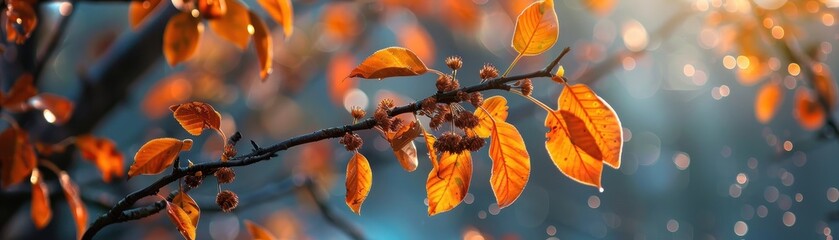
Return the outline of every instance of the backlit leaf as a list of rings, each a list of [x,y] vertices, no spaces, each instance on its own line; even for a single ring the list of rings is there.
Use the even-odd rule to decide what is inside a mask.
[[[47,226],[51,219],[52,215],[52,211],[50,207],[49,191],[40,173],[37,168],[33,170],[30,179],[32,186],[32,193],[31,216],[37,229],[42,229]]]
[[[330,97],[333,102],[334,103],[340,106],[343,104],[344,98],[347,93],[358,86],[358,79],[346,78],[345,73],[352,71],[355,64],[355,58],[350,54],[346,52],[334,54],[330,61],[327,73],[329,92]]]
[[[192,222],[191,218],[182,208],[175,204],[166,201],[167,213],[169,217],[173,224],[175,224],[180,233],[182,234],[185,239],[191,240],[195,239],[196,235],[196,226]]]
[[[255,14],[249,12],[250,20],[254,31],[252,36],[254,40],[254,47],[258,57],[260,69],[260,77],[264,82],[272,71],[273,57],[273,43],[271,38],[270,31],[260,17]]]
[[[199,102],[190,102],[178,105],[174,105],[169,108],[173,111],[174,117],[186,131],[195,136],[200,135],[204,129],[212,129],[220,132],[221,116],[210,104]]]
[[[526,149],[523,139],[517,129],[512,125],[503,121],[495,121],[489,149],[489,155],[493,162],[490,182],[498,204],[499,208],[503,208],[509,206],[519,197],[527,183],[530,173],[530,157]]]
[[[196,202],[187,194],[182,191],[178,191],[180,192],[173,198],[172,203],[180,208],[190,218],[188,218],[192,226],[198,226],[200,215],[200,209]]]
[[[150,119],[157,119],[165,115],[170,112],[168,107],[185,101],[193,94],[193,85],[188,74],[181,72],[180,73],[176,73],[158,81],[147,93],[142,103],[142,110]]]
[[[433,65],[435,58],[435,48],[434,39],[422,25],[415,23],[402,26],[399,29],[397,35],[400,45],[412,50],[423,62]]]
[[[433,168],[429,173],[426,184],[428,203],[428,212],[429,216],[448,211],[459,205],[467,194],[472,174],[472,165],[471,152],[467,151],[459,153],[444,152],[440,158],[437,167]]]
[[[165,28],[163,44],[165,58],[170,66],[174,66],[192,57],[196,51],[203,28],[199,19],[194,17],[189,12],[182,12],[170,18]]]
[[[132,28],[135,29],[148,17],[159,4],[162,0],[145,0],[143,1],[131,1],[129,5],[129,23]]]
[[[252,239],[257,240],[272,240],[277,239],[274,235],[261,226],[249,220],[245,220],[244,223],[246,227],[252,238]]]
[[[812,131],[820,129],[824,125],[826,118],[826,114],[824,109],[810,90],[800,88],[796,91],[794,103],[794,117],[804,129]]]
[[[583,4],[593,13],[599,16],[605,16],[611,13],[617,3],[617,0],[583,0]]]
[[[390,47],[376,51],[366,59],[349,74],[348,78],[359,77],[369,79],[378,79],[390,77],[407,76],[411,76],[420,75],[425,73],[429,70],[422,61],[409,49],[398,47]]]
[[[125,163],[123,154],[117,149],[116,145],[112,140],[105,138],[98,138],[91,135],[82,135],[76,137],[76,145],[79,149],[83,158],[93,162],[100,171],[104,182],[110,182],[113,176],[122,177],[124,174],[124,167]]]
[[[436,149],[434,148],[434,144],[436,140],[435,136],[429,133],[423,128],[423,134],[425,141],[428,153],[428,156],[433,168],[436,168],[438,164],[438,157]]]
[[[198,9],[202,16],[208,19],[215,19],[219,18],[223,16],[227,13],[227,0],[198,0]]]
[[[358,12],[357,5],[350,2],[346,2],[344,3],[331,3],[325,6],[322,15],[323,30],[325,35],[329,37],[332,40],[339,43],[347,43],[360,34],[360,28],[362,28],[358,22]],[[345,72],[340,74],[345,75]]]
[[[493,96],[484,100],[481,106],[484,110],[478,109],[475,110],[474,114],[479,120],[479,125],[474,128],[473,129],[477,136],[484,138],[490,138],[493,126],[493,119],[496,121],[506,121],[508,114],[507,100],[501,96]]]
[[[59,175],[60,184],[62,188],[64,193],[74,220],[76,224],[77,235],[77,239],[81,239],[81,238],[85,231],[87,226],[88,213],[81,199],[78,187],[70,178],[66,172],[62,171]]]
[[[409,124],[405,124],[397,131],[389,131],[385,132],[385,136],[389,143],[400,164],[406,171],[411,172],[417,169],[418,161],[416,147],[413,140],[422,133],[421,126],[415,121]]]
[[[20,75],[8,93],[2,101],[3,110],[14,112],[21,112],[26,110],[29,108],[28,104],[28,100],[36,95],[38,91],[33,84],[33,78],[31,74],[25,74]]]
[[[29,104],[34,108],[39,110],[43,110],[46,117],[48,113],[53,116],[52,120],[56,123],[61,124],[65,123],[69,120],[72,115],[74,108],[74,103],[68,99],[61,96],[56,95],[47,93],[43,93],[34,97],[29,100]],[[52,119],[48,118],[46,119],[49,121]]]
[[[346,179],[346,195],[345,202],[353,212],[360,215],[361,206],[368,195],[372,185],[372,172],[368,160],[361,154],[356,151],[350,160],[347,166]]]
[[[541,54],[551,48],[556,42],[559,35],[559,25],[557,16],[554,7],[553,0],[542,0],[533,3],[524,10],[517,18],[514,34],[512,42],[512,47],[523,56],[528,56]]]
[[[128,173],[129,178],[135,176],[142,174],[145,175],[152,175],[161,173],[174,162],[180,151],[186,151],[192,148],[193,141],[189,139],[182,140],[171,138],[158,138],[150,141],[143,145],[135,155],[134,162],[131,166]]]
[[[278,24],[282,25],[285,37],[287,40],[293,32],[293,8],[291,0],[257,0],[258,4],[260,4]]]
[[[19,183],[25,180],[31,173],[36,166],[36,156],[34,148],[30,142],[27,132],[15,126],[8,128],[0,134],[0,161],[2,168],[0,174],[2,174],[2,187],[7,188],[12,185]]]
[[[784,92],[780,82],[769,82],[761,87],[757,92],[755,104],[755,114],[758,121],[764,124],[770,122],[777,112],[784,97]]]
[[[230,0],[225,2],[227,3],[227,10],[225,14],[219,18],[209,20],[209,25],[212,31],[224,39],[232,43],[240,49],[245,49],[249,42],[251,36],[250,35],[249,28],[251,23],[248,9],[238,0]]]
[[[7,36],[7,41],[22,45],[31,35],[38,23],[37,15],[33,7],[33,3],[29,3],[24,1],[8,1],[5,13],[6,17],[5,31]]]

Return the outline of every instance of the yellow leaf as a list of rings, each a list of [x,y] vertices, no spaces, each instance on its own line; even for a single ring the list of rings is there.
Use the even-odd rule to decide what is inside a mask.
[[[361,154],[356,151],[350,160],[347,166],[346,181],[346,195],[345,202],[353,212],[360,215],[360,210],[361,206],[368,195],[372,185],[372,172],[368,160]]]
[[[220,132],[221,115],[209,104],[201,102],[191,102],[178,105],[174,105],[169,108],[173,111],[174,117],[186,131],[195,136],[200,135],[204,129],[212,129]]]
[[[758,91],[756,96],[755,107],[755,113],[756,117],[760,123],[766,124],[773,118],[781,104],[784,97],[784,93],[782,87],[779,82],[770,82],[762,86]]]
[[[512,46],[521,56],[529,56],[541,54],[551,48],[556,42],[559,36],[559,25],[556,13],[554,7],[553,0],[544,0],[535,2],[526,8],[517,18],[514,34],[512,41]]]
[[[264,82],[272,71],[273,55],[273,43],[271,38],[270,31],[263,21],[255,14],[249,12],[250,20],[254,31],[252,36],[254,40],[254,47],[258,57],[260,69],[260,77]]]
[[[124,157],[122,153],[118,151],[115,144],[112,140],[105,138],[98,138],[91,135],[82,135],[76,137],[76,145],[79,149],[83,158],[92,161],[100,171],[102,173],[103,181],[107,183],[112,179],[112,176],[122,177],[124,173]]]
[[[389,131],[385,132],[385,136],[392,148],[400,164],[406,171],[411,172],[417,169],[418,163],[417,152],[416,147],[413,141],[422,131],[418,123],[415,121],[403,126],[397,131]]]
[[[43,110],[46,117],[48,112],[54,117],[52,120],[56,123],[61,124],[65,123],[69,120],[72,115],[74,108],[74,103],[68,99],[61,96],[56,95],[47,93],[42,93],[30,99],[29,102],[32,107],[39,110]],[[51,119],[46,120],[51,121]]]
[[[184,211],[189,218],[190,222],[193,226],[197,226],[200,216],[200,209],[196,202],[187,194],[182,191],[178,191],[180,192],[173,198],[172,203],[180,208]]]
[[[293,32],[293,9],[292,5],[291,0],[256,0],[269,14],[277,23],[283,25],[284,35],[287,40]]]
[[[527,183],[530,173],[530,157],[526,149],[523,139],[517,129],[512,125],[506,122],[500,121],[495,121],[495,126],[493,129],[489,151],[489,155],[493,162],[490,182],[498,204],[499,208],[503,208],[509,206],[519,197]]]
[[[426,132],[424,128],[423,129],[423,133],[428,153],[429,159],[431,163],[433,168],[437,168],[438,162],[438,157],[435,147],[434,149],[434,144],[436,140],[435,136]]]
[[[489,138],[493,127],[493,120],[502,122],[505,121],[508,115],[508,111],[507,100],[501,96],[494,96],[484,100],[481,106],[484,110],[478,109],[475,110],[474,114],[479,120],[479,124],[473,129],[477,136],[484,138]]]
[[[178,155],[180,151],[185,151],[190,149],[193,143],[193,141],[189,139],[182,140],[171,138],[158,138],[150,141],[143,145],[135,155],[134,162],[130,168],[128,174],[130,178],[141,174],[148,175],[152,175],[161,173],[169,166],[170,166]]]
[[[81,238],[85,231],[87,226],[88,213],[87,212],[80,197],[78,186],[71,180],[69,176],[66,172],[62,171],[59,175],[60,184],[62,188],[68,203],[70,209],[76,224],[77,234],[77,239],[81,239]]]
[[[47,186],[43,181],[43,178],[37,168],[32,171],[30,179],[32,186],[32,197],[31,216],[37,229],[42,229],[47,226],[51,219],[52,213],[50,206],[49,193]]]
[[[378,79],[390,77],[407,76],[414,76],[426,73],[428,69],[422,61],[409,49],[398,47],[391,47],[379,50],[366,59],[349,74],[348,78],[359,77],[369,79]]]
[[[248,9],[237,0],[226,1],[227,9],[226,13],[219,18],[209,20],[209,25],[213,32],[217,34],[224,39],[232,43],[240,49],[245,49],[249,43],[250,37],[249,26],[252,28]]]
[[[261,226],[249,220],[245,220],[244,223],[248,231],[251,235],[252,239],[257,240],[272,240],[277,239],[276,237],[267,230]]]
[[[459,205],[467,194],[472,174],[472,163],[471,154],[468,150],[458,153],[444,152],[440,158],[437,167],[433,168],[430,172],[427,179],[426,186],[428,202],[428,212],[429,216],[448,211]]]
[[[560,109],[548,114],[544,125],[550,129],[546,136],[546,148],[555,165],[567,176],[581,183],[592,186],[601,187],[601,175],[603,163],[618,169],[620,165],[620,156],[623,144],[622,137],[622,130],[619,119],[610,106],[584,84],[578,84],[573,86],[566,85],[558,100]]]
[[[164,54],[169,65],[174,66],[192,57],[197,49],[199,40],[202,33],[203,28],[199,19],[194,17],[189,12],[182,12],[169,19],[164,32],[164,38],[163,42]]]
[[[0,164],[2,164],[2,168],[0,168],[0,175],[2,175],[2,187],[7,188],[12,185],[19,183],[25,180],[31,173],[36,166],[36,156],[34,148],[30,142],[27,132],[15,126],[8,128],[0,134]]]
[[[129,5],[129,20],[130,26],[135,30],[153,10],[158,6],[161,1],[159,0],[146,0],[144,1],[132,1]]]
[[[34,85],[32,75],[24,73],[25,74],[20,75],[6,96],[1,100],[3,109],[12,112],[20,112],[24,111],[28,109],[28,105],[27,101],[36,95],[38,91]]]
[[[824,125],[826,118],[826,114],[824,109],[811,91],[800,87],[796,92],[794,110],[794,117],[804,129],[812,131],[820,129]]]
[[[195,239],[196,235],[196,227],[192,222],[191,217],[182,208],[177,205],[170,203],[166,201],[167,212],[170,219],[176,226],[179,231],[184,237],[186,239],[191,240]]]

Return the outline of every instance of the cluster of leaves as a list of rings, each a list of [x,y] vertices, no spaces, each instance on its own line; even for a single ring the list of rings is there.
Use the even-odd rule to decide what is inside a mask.
[[[472,174],[472,152],[482,148],[485,137],[490,139],[489,155],[493,162],[490,182],[500,209],[509,206],[520,196],[529,178],[530,170],[530,158],[523,139],[514,125],[506,122],[508,111],[507,100],[499,95],[485,99],[476,92],[467,92],[460,85],[456,74],[462,63],[460,57],[449,57],[446,62],[453,72],[448,74],[428,68],[410,49],[391,47],[374,52],[347,76],[371,79],[404,76],[414,76],[430,72],[438,74],[437,86],[439,93],[422,101],[422,109],[417,113],[431,118],[430,128],[437,129],[443,124],[451,124],[451,130],[436,137],[421,125],[418,118],[405,125],[401,119],[388,116],[394,106],[392,100],[386,99],[380,102],[373,117],[376,121],[376,127],[390,144],[401,165],[409,172],[416,169],[417,159],[413,139],[422,135],[425,141],[432,167],[426,183],[429,216],[453,209],[462,201],[468,191]],[[505,84],[501,88],[516,93],[542,107],[548,112],[544,125],[549,129],[545,145],[551,158],[559,170],[571,178],[584,184],[599,187],[603,163],[617,169],[620,165],[620,154],[623,142],[621,125],[613,109],[584,84],[569,85],[561,74],[551,78],[565,86],[559,98],[559,108],[554,110],[531,96],[532,86],[530,79],[523,79],[511,85]],[[559,25],[552,0],[536,1],[525,9],[518,17],[511,45],[519,54],[500,79],[504,78],[522,56],[538,55],[550,49],[556,43],[559,33]],[[367,158],[359,153],[360,139],[354,134],[348,133],[341,141],[353,155],[347,166],[346,185],[346,203],[354,213],[358,213],[372,186],[372,173]],[[491,81],[500,75],[492,65],[485,65],[479,73],[481,81]],[[444,102],[438,96],[445,92],[455,92],[457,100]],[[459,102],[469,102],[476,108],[473,113],[466,110]],[[358,109],[353,109],[352,115],[357,121],[365,114]]]
[[[188,1],[171,1],[181,12],[169,19],[164,34],[164,55],[170,65],[174,66],[192,57],[198,47],[200,38],[204,29],[202,19],[206,20],[210,28],[221,37],[242,50],[246,49],[252,37],[259,62],[260,75],[263,80],[271,73],[273,60],[273,44],[270,31],[267,26],[258,15],[249,10],[245,4],[238,0],[192,0]],[[283,26],[284,35],[287,39],[293,33],[293,9],[290,0],[259,0],[258,2],[269,14],[275,21]],[[144,19],[150,15],[160,5],[161,0],[133,1],[129,8],[129,16],[130,24],[135,28],[142,24]]]
[[[21,46],[31,35],[38,23],[38,18],[35,10],[37,1],[33,0],[12,0],[6,1],[5,22],[4,27],[5,25],[6,38],[8,42],[13,42]]]

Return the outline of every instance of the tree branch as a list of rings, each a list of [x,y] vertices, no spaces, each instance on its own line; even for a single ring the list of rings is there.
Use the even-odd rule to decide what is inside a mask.
[[[257,149],[248,154],[235,157],[225,162],[220,161],[203,163],[175,171],[159,179],[150,185],[128,195],[120,201],[106,213],[95,220],[81,238],[87,240],[92,239],[102,228],[115,223],[123,222],[137,216],[145,217],[154,213],[155,206],[140,208],[135,211],[125,212],[139,200],[145,197],[157,194],[161,188],[185,176],[194,174],[198,172],[207,173],[223,167],[233,167],[244,166],[271,159],[279,152],[293,147],[326,139],[338,138],[349,132],[371,129],[376,126],[376,122],[372,117],[354,124],[328,128],[291,138],[268,147]],[[467,93],[478,92],[496,89],[501,90],[508,90],[506,83],[531,78],[548,78],[552,76],[552,72],[562,58],[569,52],[571,48],[565,48],[562,53],[543,69],[531,73],[513,76],[496,78],[476,85],[434,95],[428,98],[435,98],[437,103],[453,103],[459,101],[458,92],[462,91]],[[392,117],[401,114],[415,112],[421,109],[423,99],[409,104],[391,109],[388,115]]]

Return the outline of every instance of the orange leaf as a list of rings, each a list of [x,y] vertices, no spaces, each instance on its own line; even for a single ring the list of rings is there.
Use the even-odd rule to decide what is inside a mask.
[[[343,75],[347,72],[352,71],[355,64],[355,58],[350,54],[346,52],[342,52],[334,55],[330,61],[327,74],[329,82],[328,84],[330,97],[333,102],[338,105],[342,105],[346,94],[352,89],[356,88],[358,85],[358,80],[349,78],[349,79]]]
[[[71,180],[69,176],[66,172],[62,171],[59,175],[60,184],[62,188],[68,203],[70,209],[76,224],[77,234],[77,239],[81,239],[82,236],[86,230],[88,215],[87,211],[84,206],[79,194],[78,186]]]
[[[266,229],[259,225],[249,220],[245,220],[244,223],[248,231],[251,235],[252,239],[257,240],[271,240],[278,239]]]
[[[190,149],[193,143],[193,141],[189,139],[182,140],[171,138],[158,138],[150,141],[143,145],[135,155],[134,162],[131,166],[128,173],[129,178],[135,176],[142,174],[147,175],[152,175],[161,173],[169,166],[170,166],[178,155],[180,151],[186,151]]]
[[[189,214],[188,214],[179,206],[166,201],[167,213],[171,220],[173,224],[175,224],[180,233],[185,237],[183,238],[190,240],[195,239],[196,235],[196,225],[192,224],[192,220]]]
[[[436,168],[438,165],[438,157],[436,149],[434,148],[434,144],[436,141],[436,139],[434,135],[430,134],[423,128],[422,128],[425,141],[428,153],[428,156],[433,168]]]
[[[507,100],[501,96],[494,96],[484,100],[481,106],[484,110],[478,109],[475,110],[474,114],[479,120],[479,125],[472,129],[478,137],[485,138],[489,138],[491,134],[493,126],[493,120],[502,122],[505,121],[508,115],[508,111]]]
[[[221,17],[227,13],[227,7],[226,0],[198,0],[198,9],[201,14],[207,19],[216,19]]]
[[[550,129],[547,134],[546,147],[551,158],[555,164],[565,175],[583,184],[601,187],[602,162],[616,169],[620,167],[620,156],[623,144],[622,137],[622,130],[619,119],[611,107],[584,84],[578,84],[573,86],[566,85],[561,94],[558,101],[560,109],[548,114],[544,125]]]
[[[771,82],[762,86],[757,92],[755,104],[755,113],[757,120],[761,123],[765,124],[772,120],[784,98],[784,93],[780,82]]]
[[[251,27],[250,17],[248,9],[237,0],[231,0],[226,2],[227,4],[227,10],[225,14],[219,18],[209,20],[209,26],[214,32],[224,39],[232,43],[240,49],[245,49],[249,43],[250,37],[249,27]]]
[[[351,3],[331,3],[324,6],[322,17],[323,28],[324,34],[337,43],[347,43],[359,34],[361,27],[358,22],[358,10],[355,4]]]
[[[403,169],[409,172],[415,171],[418,165],[417,151],[413,140],[422,133],[421,126],[415,121],[408,124],[404,125],[397,131],[385,131],[385,139],[390,143],[396,157]]]
[[[154,11],[161,1],[162,0],[147,0],[143,1],[131,1],[129,8],[129,20],[130,26],[135,30],[145,19],[147,17]]]
[[[10,186],[24,181],[31,173],[36,166],[36,156],[33,145],[29,141],[28,134],[23,130],[15,126],[8,128],[0,134],[0,164],[2,164],[2,173],[2,187],[6,188]]]
[[[153,119],[157,119],[169,113],[168,107],[185,101],[193,94],[193,85],[189,78],[190,76],[184,73],[175,73],[159,81],[148,91],[142,103],[142,109],[149,118]]]
[[[796,92],[794,110],[794,117],[804,129],[812,131],[820,129],[824,125],[826,118],[826,114],[824,109],[818,101],[810,90],[799,88]]]
[[[178,105],[174,105],[169,108],[174,112],[174,117],[186,131],[195,136],[200,135],[204,129],[212,129],[220,132],[221,117],[219,113],[209,104],[201,102],[191,102]]]
[[[411,24],[408,24],[399,28],[399,32],[397,35],[400,45],[408,49],[412,49],[415,54],[424,62],[433,65],[435,57],[435,47],[434,40],[425,28],[419,24],[415,23]]]
[[[107,183],[112,179],[112,176],[122,177],[124,173],[124,157],[122,153],[118,151],[115,144],[112,140],[105,138],[98,138],[91,135],[81,135],[76,138],[76,145],[79,149],[83,158],[93,162],[102,174],[103,181]]]
[[[559,24],[555,10],[553,0],[542,0],[533,3],[524,10],[517,18],[514,34],[512,41],[512,47],[522,56],[529,56],[541,54],[551,48],[556,42],[559,35]]]
[[[258,4],[260,4],[279,25],[280,23],[283,27],[285,38],[288,39],[293,32],[293,8],[291,0],[257,0]]]
[[[815,76],[813,80],[813,87],[818,94],[826,101],[830,110],[836,108],[837,102],[837,84],[834,80],[828,66],[822,63],[815,63],[812,68]]]
[[[30,99],[29,102],[33,108],[44,111],[44,115],[48,122],[54,122],[60,124],[66,123],[72,115],[74,108],[74,103],[68,99],[57,95],[46,93],[42,93]]]
[[[361,154],[356,151],[350,160],[347,166],[346,181],[346,195],[345,202],[353,212],[360,215],[360,210],[361,206],[368,195],[372,185],[372,172],[368,160]]]
[[[583,3],[591,12],[599,16],[605,16],[611,13],[617,3],[617,0],[584,0]]]
[[[432,169],[429,174],[427,179],[426,186],[428,202],[428,210],[429,216],[448,211],[459,205],[467,194],[472,174],[472,163],[471,154],[468,150],[458,153],[444,152],[439,161],[438,166]]]
[[[28,104],[28,100],[36,95],[38,91],[33,84],[33,78],[31,74],[25,73],[20,75],[4,99],[2,99],[2,105],[3,109],[8,111],[15,112],[21,112],[26,110],[29,108]]]
[[[478,4],[472,1],[460,1],[457,0],[453,1],[442,1],[439,9],[443,15],[444,24],[452,26],[454,28],[470,32],[474,32],[480,27],[482,14]],[[415,4],[421,4],[426,2],[420,1],[415,1]]]
[[[33,3],[22,1],[7,1],[6,20],[6,26],[5,30],[7,37],[7,41],[14,42],[19,45],[22,45],[31,35],[38,23],[37,15],[32,6]]]
[[[187,194],[182,191],[178,191],[180,192],[173,198],[172,203],[177,206],[186,213],[189,218],[191,225],[197,227],[199,222],[200,214],[200,209],[196,202]]]
[[[407,76],[414,76],[426,73],[428,69],[422,61],[409,49],[398,47],[389,47],[377,51],[366,59],[349,74],[348,78],[359,77],[369,79],[378,79],[390,77]]]
[[[192,57],[197,49],[199,40],[203,30],[201,23],[198,18],[194,17],[189,12],[182,12],[170,18],[165,29],[163,42],[164,54],[169,65],[174,66]]]
[[[31,216],[37,229],[42,229],[47,226],[51,219],[52,213],[50,206],[49,193],[47,186],[43,181],[43,178],[37,168],[32,171],[30,179],[32,186],[32,197]]]
[[[272,72],[273,54],[273,43],[271,38],[270,31],[263,21],[255,14],[249,12],[250,20],[254,30],[253,35],[255,49],[258,57],[260,69],[260,77],[264,82],[268,76]]]
[[[506,122],[495,120],[489,150],[489,155],[493,162],[492,171],[490,182],[498,204],[499,208],[503,208],[509,206],[519,197],[527,183],[530,173],[530,157],[527,151],[522,137],[517,129],[512,125]]]

